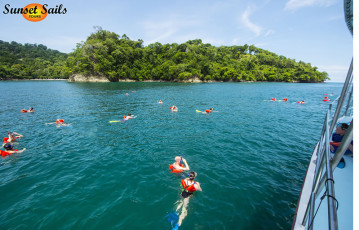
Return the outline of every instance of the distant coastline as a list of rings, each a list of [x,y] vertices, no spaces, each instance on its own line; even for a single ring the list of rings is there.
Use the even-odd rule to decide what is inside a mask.
[[[0,79],[0,81],[57,81],[78,82],[101,83],[107,83],[112,82],[107,79],[103,77],[99,76],[80,76],[82,77],[78,77],[66,79],[12,79]],[[198,78],[192,78],[194,79],[182,80],[169,81],[167,80],[142,80],[142,81],[130,79],[120,79],[117,81],[111,81],[114,82],[154,82],[158,83],[161,82],[167,83],[171,82],[174,83],[202,83],[231,82],[243,83],[262,82],[275,82],[279,83],[279,81],[232,81],[234,80],[223,81],[217,80],[219,81],[211,80],[202,80]],[[307,82],[293,81],[287,82],[289,81],[280,81],[283,83],[309,83]],[[311,83],[329,83],[326,81],[324,82],[308,82]]]
[[[288,58],[254,46],[245,44],[241,46],[222,46],[218,47],[203,43],[201,39],[190,40],[182,44],[173,43],[168,44],[154,43],[144,47],[143,40],[133,41],[125,35],[120,36],[115,33],[99,29],[90,35],[85,42],[77,44],[76,49],[71,53],[67,54],[54,50],[48,49],[45,45],[12,43],[0,41],[0,80],[23,79],[36,79],[40,80],[51,79],[66,79],[70,82],[184,82],[193,83],[216,82],[295,82],[308,83],[323,82],[329,79],[328,73],[318,71],[318,67],[313,66],[309,63]]]

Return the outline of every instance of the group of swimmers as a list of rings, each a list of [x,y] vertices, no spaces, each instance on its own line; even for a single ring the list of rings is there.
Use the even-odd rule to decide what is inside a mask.
[[[179,204],[176,209],[177,214],[182,207],[181,213],[179,217],[178,222],[174,228],[174,229],[178,229],[178,226],[181,226],[183,220],[187,215],[187,207],[190,199],[195,191],[202,191],[201,187],[199,182],[197,182],[194,180],[197,176],[197,172],[191,171],[188,175],[187,179],[186,177],[181,180],[181,184],[183,189],[181,195],[183,199]],[[174,163],[169,165],[169,169],[171,170],[171,173],[184,173],[182,172],[187,171],[191,170],[185,158],[178,156],[175,157],[175,161]]]
[[[0,153],[1,157],[5,157],[10,155],[14,153],[20,153],[25,151],[27,149],[25,148],[21,150],[18,150],[14,148],[14,142],[18,139],[23,137],[24,136],[20,134],[15,132],[10,132],[9,130],[8,135],[8,137],[4,137],[2,146],[5,150],[6,151],[0,150]],[[21,110],[22,113],[31,113],[35,112],[34,108],[32,107],[31,106],[28,110],[24,109]]]
[[[170,107],[170,109],[172,112],[176,112],[178,111],[178,107],[174,105]],[[213,108],[212,108],[205,110],[204,114],[205,113],[209,113],[213,112]],[[162,100],[158,100],[157,103],[159,104],[163,104]],[[201,112],[202,111],[196,110],[197,112]]]
[[[3,144],[2,146],[5,150],[6,151],[0,150],[1,157],[5,157],[10,155],[14,153],[20,153],[25,151],[27,149],[25,148],[21,150],[14,149],[14,143],[18,138],[22,138],[24,136],[15,132],[10,132],[9,130],[8,134],[8,137],[5,137],[3,140]]]
[[[272,98],[271,101],[281,101],[288,102],[288,98],[284,98],[281,100],[275,99],[277,98]],[[300,104],[304,104],[306,102],[304,100],[300,100],[296,103]]]
[[[276,98],[272,98],[271,101],[280,101],[282,100],[277,100]],[[288,98],[284,98],[282,101],[288,101]]]

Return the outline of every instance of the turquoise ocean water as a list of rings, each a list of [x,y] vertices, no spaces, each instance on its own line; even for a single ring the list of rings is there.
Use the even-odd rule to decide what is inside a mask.
[[[289,83],[217,83],[195,84],[173,83],[68,83],[64,81],[13,81],[0,83],[0,90],[3,96],[0,105],[0,129],[1,139],[7,135],[7,131],[15,131],[25,136],[14,145],[19,149],[28,148],[23,152],[0,160],[0,229],[172,229],[165,216],[175,210],[176,203],[180,198],[180,177],[169,172],[168,165],[174,162],[174,156],[183,154],[191,169],[198,173],[196,180],[200,182],[203,192],[197,192],[189,202],[188,213],[180,229],[290,229],[300,189],[310,155],[319,137],[328,104],[322,101],[325,93],[333,93],[332,100],[340,94],[342,83],[305,84]],[[71,124],[71,128],[45,124],[60,118]],[[110,120],[121,120],[129,112],[138,117],[125,122],[109,123]],[[271,97],[279,99],[287,97],[290,102],[270,102]],[[210,114],[196,113],[211,107],[216,111]],[[27,109],[32,106],[36,113],[21,113],[20,109]],[[176,113],[169,110],[174,104],[180,109]],[[297,100],[306,100],[306,104],[297,104]],[[162,105],[155,102],[160,99],[164,101]]]

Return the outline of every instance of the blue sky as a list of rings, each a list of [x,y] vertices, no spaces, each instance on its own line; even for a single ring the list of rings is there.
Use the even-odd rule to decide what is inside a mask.
[[[133,40],[142,39],[146,45],[156,42],[164,43],[181,43],[194,39],[201,39],[205,43],[209,43],[216,46],[227,46],[248,44],[256,46],[298,61],[302,60],[318,67],[320,71],[326,71],[333,82],[344,82],[353,53],[353,38],[345,24],[342,0],[195,0],[161,0],[157,1],[131,0],[85,1],[55,0],[47,1],[0,0],[0,40],[42,44],[49,48],[68,53],[74,49],[77,43],[84,41],[94,30],[93,26],[100,26],[104,29],[114,32],[120,35],[125,34]],[[45,20],[38,22],[29,22],[20,15],[3,14],[5,4],[9,4],[13,7],[23,7],[31,3],[48,4],[50,8],[60,4],[67,9],[67,13],[60,15],[48,15]]]

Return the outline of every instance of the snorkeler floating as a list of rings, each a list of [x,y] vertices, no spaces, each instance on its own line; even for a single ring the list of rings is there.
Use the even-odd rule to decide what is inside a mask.
[[[189,203],[189,200],[192,196],[195,191],[202,191],[201,187],[199,182],[194,181],[194,180],[197,176],[197,173],[192,171],[191,173],[190,171],[188,178],[184,179],[183,178],[181,182],[183,189],[181,195],[183,199],[177,207],[176,210],[176,212],[177,214],[182,207],[181,213],[179,217],[178,224],[176,225],[181,226],[183,220],[187,215],[187,207]]]
[[[171,108],[170,106],[171,111],[173,112],[177,112],[178,110],[178,109],[174,104]]]
[[[66,122],[62,119],[57,119],[56,122],[48,123],[44,123],[47,125],[52,124],[56,124],[57,127],[60,128],[58,127],[63,127],[65,126],[70,128],[72,127],[71,124],[64,123]]]
[[[127,116],[124,116],[123,120],[125,121],[131,119],[136,118],[136,116],[135,116],[130,113],[129,112]]]
[[[169,169],[171,170],[171,173],[181,173],[181,172],[190,170],[190,169],[186,160],[187,159],[182,158],[182,155],[181,157],[177,156],[175,157],[175,161],[174,163],[169,165]],[[185,164],[181,164],[182,161]]]
[[[8,135],[8,137],[5,137],[3,140],[4,143],[10,142],[14,142],[16,139],[21,138],[24,136],[15,132],[10,132],[9,130]]]
[[[30,113],[35,112],[33,108],[34,107],[30,107],[29,110],[22,109],[21,112],[24,113]]]
[[[14,148],[13,144],[9,143],[6,143],[2,146],[6,149],[4,150],[6,151],[0,150],[0,153],[1,157],[5,157],[10,155],[14,153],[21,153],[25,151],[27,149],[25,148],[21,150],[14,149]]]
[[[124,122],[128,120],[136,118],[138,116],[135,116],[130,113],[129,112],[127,116],[125,115],[124,114],[124,118],[120,120],[113,120],[109,121],[109,123],[122,122]]]

